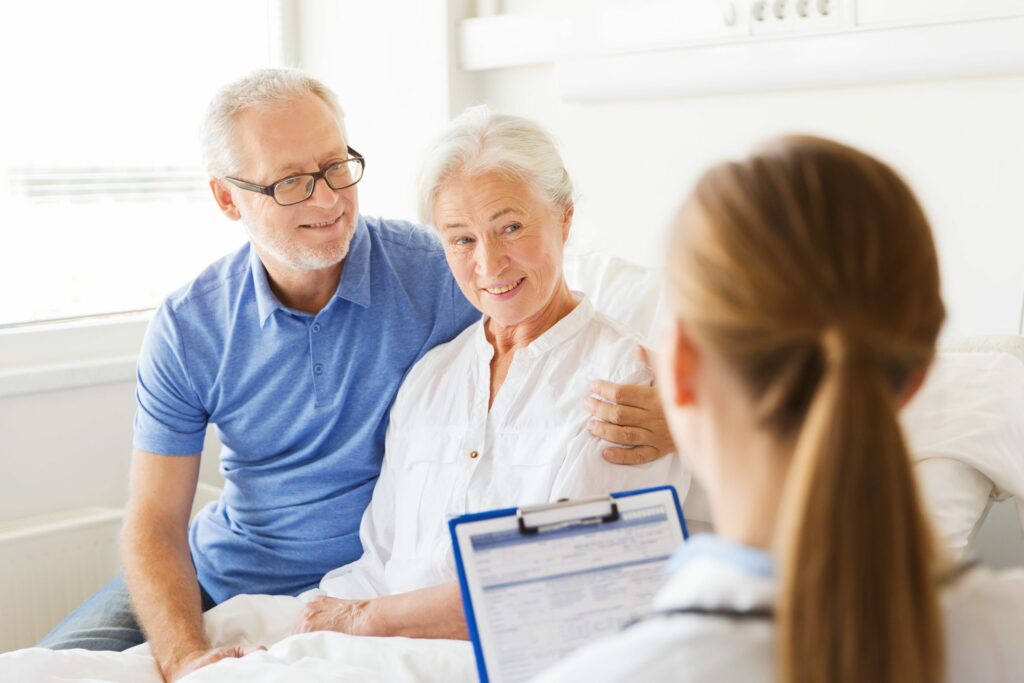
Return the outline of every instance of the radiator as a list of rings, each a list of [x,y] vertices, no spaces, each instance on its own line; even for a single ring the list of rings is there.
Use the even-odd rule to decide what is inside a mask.
[[[84,508],[63,513],[0,523],[0,652],[32,646],[75,607],[114,577],[119,569],[118,545],[123,510],[108,508]]]

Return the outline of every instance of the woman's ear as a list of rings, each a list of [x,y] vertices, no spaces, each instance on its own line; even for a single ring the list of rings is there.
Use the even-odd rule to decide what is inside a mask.
[[[215,200],[222,211],[230,220],[239,220],[241,216],[238,206],[235,202],[230,190],[222,181],[216,178],[211,178],[209,184]]]
[[[572,221],[574,213],[574,203],[570,202],[563,215],[562,235],[563,243],[564,245],[566,243],[570,235]]]
[[[673,356],[671,360],[671,368],[673,385],[672,394],[674,404],[679,407],[692,406],[696,401],[696,393],[694,387],[695,376],[699,355],[697,349],[682,323],[678,321],[675,324],[674,339],[671,352]]]

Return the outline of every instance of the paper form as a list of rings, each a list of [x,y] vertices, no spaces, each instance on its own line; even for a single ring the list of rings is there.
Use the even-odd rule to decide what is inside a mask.
[[[460,544],[473,552],[463,551],[478,630],[490,682],[511,683],[527,680],[591,639],[615,632],[647,609],[664,580],[663,567],[683,540],[680,521],[670,495],[647,497],[640,508],[622,509],[625,499],[620,499],[620,520],[599,524],[572,525],[536,534],[524,534],[504,520],[500,529],[497,520],[473,526],[473,530],[460,535]]]

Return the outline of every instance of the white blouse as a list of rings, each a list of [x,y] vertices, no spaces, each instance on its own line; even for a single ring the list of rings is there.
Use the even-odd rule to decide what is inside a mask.
[[[319,587],[334,597],[358,599],[409,591],[456,579],[447,519],[462,514],[666,484],[675,485],[682,500],[687,491],[691,473],[677,453],[646,465],[624,466],[609,464],[600,454],[610,444],[592,435],[586,427],[591,417],[584,404],[593,381],[603,379],[617,383],[648,384],[652,376],[636,357],[637,338],[617,323],[595,311],[585,295],[574,293],[579,302],[575,309],[528,346],[516,352],[506,378],[488,412],[492,347],[485,337],[483,319],[449,342],[432,349],[411,369],[398,394],[391,413],[382,471],[359,529],[364,555],[358,560],[325,575]]]

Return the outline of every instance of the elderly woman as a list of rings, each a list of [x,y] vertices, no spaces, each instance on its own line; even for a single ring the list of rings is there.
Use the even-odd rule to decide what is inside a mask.
[[[485,315],[451,342],[432,349],[408,374],[392,409],[382,472],[359,532],[365,553],[360,560],[325,575],[320,587],[326,595],[309,598],[297,630],[338,630],[357,634],[466,638],[446,520],[463,513],[670,483],[685,495],[690,477],[677,454],[635,468],[610,464],[600,454],[609,444],[591,433],[583,401],[598,378],[629,385],[650,382],[650,372],[633,352],[638,340],[618,324],[597,312],[585,295],[569,290],[562,273],[563,248],[570,234],[573,215],[572,183],[549,136],[532,122],[477,107],[462,113],[434,146],[421,178],[421,213],[436,226],[455,279],[466,298]]]

